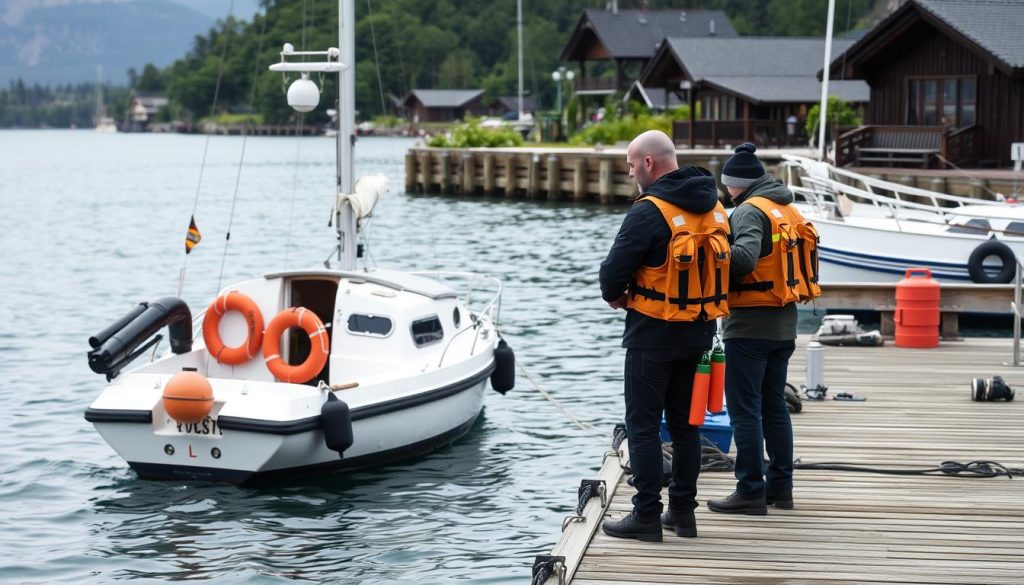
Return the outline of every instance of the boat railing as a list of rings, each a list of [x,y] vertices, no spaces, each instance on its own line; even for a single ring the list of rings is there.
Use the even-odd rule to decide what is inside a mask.
[[[983,199],[946,194],[907,185],[903,185],[864,175],[807,158],[795,155],[783,154],[787,183],[794,185],[798,179],[801,183],[820,181],[831,181],[837,184],[858,187],[861,191],[871,193],[877,197],[869,198],[877,205],[895,205],[901,207],[910,207],[944,213],[953,208],[969,205],[1003,205],[1005,201],[996,199]],[[928,203],[920,203],[921,199]],[[795,173],[799,169],[801,174]]]
[[[437,364],[438,369],[442,366],[454,341],[468,331],[473,331],[473,345],[469,353],[473,354],[481,331],[480,322],[485,317],[497,328],[500,315],[500,302],[504,284],[497,278],[483,274],[471,272],[447,271],[417,271],[412,274],[434,278],[441,281],[460,280],[468,281],[465,292],[465,297],[460,296],[460,300],[468,307],[473,317],[474,324],[450,337],[445,345]],[[486,300],[479,308],[474,309],[473,302],[473,295],[479,282],[490,284],[491,291]]]
[[[952,208],[946,208],[909,201],[900,201],[830,179],[809,178],[805,179],[819,188],[809,190],[816,199],[822,200],[820,189],[828,190],[833,200],[831,204],[835,206],[835,198],[840,195],[846,196],[853,201],[865,201],[875,206],[888,209],[892,218],[897,221],[903,220],[930,221],[934,223],[947,224],[947,214],[956,210]],[[909,211],[921,212],[921,214],[911,217],[905,214]]]

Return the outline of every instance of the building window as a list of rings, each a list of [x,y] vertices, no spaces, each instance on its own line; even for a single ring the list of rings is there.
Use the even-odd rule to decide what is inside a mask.
[[[965,127],[976,123],[976,80],[972,77],[949,77],[936,79],[918,78],[908,78],[906,120],[908,125],[941,125],[947,127]]]

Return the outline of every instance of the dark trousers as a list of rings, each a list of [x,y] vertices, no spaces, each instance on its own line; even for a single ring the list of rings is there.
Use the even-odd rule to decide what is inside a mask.
[[[793,451],[793,438],[791,421],[785,398],[785,387],[789,360],[795,348],[795,342],[754,339],[730,339],[725,342],[726,364],[725,392],[736,448],[736,466],[737,490],[742,497],[753,498],[792,489]],[[769,460],[768,470],[764,470],[764,454],[766,448]]]
[[[630,460],[636,494],[632,499],[635,512],[643,520],[655,519],[662,511],[661,493],[663,474],[660,423],[664,412],[673,447],[672,478],[669,488],[669,505],[672,510],[687,511],[696,508],[697,481],[700,470],[701,452],[698,429],[688,423],[693,379],[696,367],[704,350],[697,348],[681,348],[672,350],[627,349],[625,365],[625,418]]]

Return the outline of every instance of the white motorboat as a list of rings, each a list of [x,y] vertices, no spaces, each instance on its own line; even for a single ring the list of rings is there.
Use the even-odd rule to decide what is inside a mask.
[[[799,208],[816,226],[820,234],[819,257],[821,282],[893,282],[903,278],[907,268],[928,268],[933,276],[943,282],[1008,283],[1014,277],[1017,255],[1024,254],[1024,206],[1006,200],[959,197],[888,182],[799,156],[784,155],[780,174],[796,196]]]
[[[287,44],[274,71],[301,75],[289,91],[289,103],[304,112],[316,104],[320,93],[308,74],[338,73],[342,93],[334,219],[339,238],[337,268],[277,272],[226,287],[195,321],[186,303],[172,296],[141,305],[90,339],[89,366],[112,382],[86,410],[85,417],[141,477],[209,480],[241,483],[268,477],[287,477],[377,465],[428,451],[461,437],[480,416],[487,382],[502,394],[514,385],[514,356],[497,331],[502,283],[493,278],[469,273],[411,273],[358,267],[356,237],[359,226],[388,185],[385,177],[351,178],[354,123],[354,9],[352,1],[341,1],[340,13],[341,47],[321,52],[296,52]],[[167,325],[170,349],[164,356],[127,371],[128,365],[159,342]]]

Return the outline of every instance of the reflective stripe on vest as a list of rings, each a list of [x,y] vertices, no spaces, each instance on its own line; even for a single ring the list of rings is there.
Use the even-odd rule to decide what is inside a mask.
[[[811,223],[805,219],[793,205],[782,205],[763,197],[755,196],[742,203],[753,205],[767,216],[771,225],[771,250],[769,254],[758,259],[754,271],[733,282],[730,287],[729,301],[730,307],[778,306],[810,300],[820,295],[820,289],[818,285],[817,232]]]
[[[654,318],[669,321],[692,321],[700,319],[712,319],[728,314],[728,286],[730,254],[728,241],[729,225],[724,207],[719,202],[711,212],[702,214],[692,213],[656,197],[646,196],[636,201],[649,200],[659,209],[671,232],[664,263],[657,267],[643,267],[635,273],[629,288],[627,307]]]

